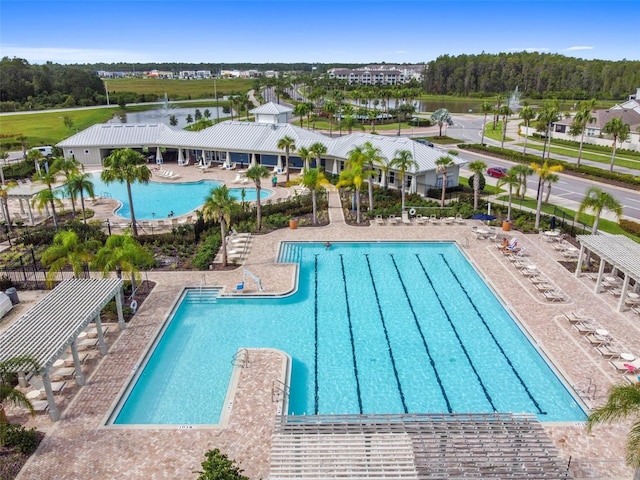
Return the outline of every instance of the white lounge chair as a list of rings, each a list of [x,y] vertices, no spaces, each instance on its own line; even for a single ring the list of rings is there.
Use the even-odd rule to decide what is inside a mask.
[[[423,225],[427,224],[427,219],[420,214],[417,214],[415,218],[417,224]]]
[[[561,292],[555,291],[545,291],[547,292],[543,292],[543,295],[547,301],[554,302],[564,301],[564,296]]]
[[[375,222],[379,225],[384,225],[385,223],[384,219],[382,215],[376,215],[375,220]]]
[[[391,215],[388,217],[388,221],[390,225],[397,225],[398,223],[397,218],[395,215]]]

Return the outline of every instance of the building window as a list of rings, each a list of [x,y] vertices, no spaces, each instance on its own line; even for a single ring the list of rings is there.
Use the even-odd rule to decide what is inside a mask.
[[[412,180],[412,176],[410,175],[408,175],[405,179],[405,186],[407,189],[411,187]]]
[[[388,183],[392,185],[395,184],[395,172],[391,171],[389,173],[389,181]]]

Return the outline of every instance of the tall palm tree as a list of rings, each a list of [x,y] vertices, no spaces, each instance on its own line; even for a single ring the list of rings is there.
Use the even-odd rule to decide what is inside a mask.
[[[524,105],[518,116],[525,121],[525,126],[527,130],[527,134],[524,137],[524,142],[523,155],[526,155],[526,151],[530,122],[534,119],[536,115],[534,111],[530,105]]]
[[[484,139],[486,126],[486,120],[488,113],[490,113],[493,109],[493,107],[490,102],[486,101],[485,101],[480,105],[480,109],[484,116],[482,129],[481,140],[481,145],[485,144],[484,143]]]
[[[101,174],[101,180],[107,184],[115,182],[122,183],[126,183],[128,197],[131,213],[131,219],[134,238],[138,236],[137,224],[135,216],[131,187],[131,183],[138,183],[147,184],[151,177],[151,172],[147,166],[145,157],[141,154],[131,149],[119,149],[114,151],[104,159],[103,164],[105,168]]]
[[[419,166],[417,162],[413,158],[411,151],[407,150],[397,150],[393,158],[390,163],[390,167],[397,170],[400,185],[401,197],[401,207],[403,212],[405,208],[405,179],[408,171],[416,171]]]
[[[293,113],[294,115],[299,117],[300,125],[301,128],[303,128],[303,119],[306,113],[306,104],[304,103],[297,103],[293,109]]]
[[[5,408],[9,403],[26,408],[33,417],[36,413],[30,401],[25,394],[15,388],[10,381],[13,373],[19,369],[25,370],[25,367],[32,371],[38,371],[40,367],[32,357],[26,355],[10,358],[0,362],[0,447],[4,446],[6,442],[6,434],[8,422],[5,411]]]
[[[613,143],[612,147],[613,149],[610,166],[610,172],[614,171],[613,170],[616,152],[616,141],[620,142],[621,146],[628,138],[630,133],[630,125],[623,122],[622,118],[618,117],[613,117],[602,127],[602,133],[609,134],[613,136]]]
[[[542,188],[546,187],[546,193],[544,203],[549,203],[550,196],[553,184],[558,182],[560,179],[559,175],[553,173],[548,175],[545,181],[545,186]]]
[[[42,182],[47,185],[47,189],[39,192],[34,196],[32,202],[34,201],[41,207],[48,204],[52,210],[52,216],[55,228],[58,228],[57,216],[55,208],[56,204],[61,205],[61,201],[57,197],[53,189],[53,184],[55,184],[57,180],[57,172],[52,164],[48,170],[42,168],[39,173],[35,175],[35,179]]]
[[[473,187],[474,191],[474,210],[478,210],[478,203],[480,187],[480,177],[485,169],[487,168],[487,164],[482,161],[478,160],[469,164],[468,168],[474,173],[473,177],[474,177]]]
[[[284,150],[285,154],[286,183],[288,183],[290,179],[289,158],[290,152],[294,152],[296,149],[295,140],[289,136],[283,136],[278,142],[276,147],[280,150]]]
[[[338,105],[333,101],[328,101],[323,105],[323,109],[327,114],[330,126],[330,130],[329,134],[330,138],[332,135],[332,131],[334,116],[338,109]]]
[[[145,267],[150,268],[153,264],[153,255],[147,250],[133,237],[125,234],[126,235],[112,235],[107,238],[105,245],[98,250],[92,264],[101,271],[105,277],[115,270],[118,274],[123,271],[131,275],[132,290],[135,294],[138,275],[141,267]]]
[[[212,189],[206,198],[203,208],[203,214],[206,219],[213,219],[220,223],[221,233],[222,263],[225,268],[227,264],[226,226],[230,224],[232,209],[236,202],[226,185],[222,185]]]
[[[309,147],[309,151],[315,156],[316,160],[316,167],[320,167],[321,157],[326,154],[327,150],[327,148],[323,143],[319,142],[315,142]],[[308,164],[306,168],[309,168]]]
[[[584,137],[587,125],[595,120],[595,118],[592,113],[596,103],[596,99],[592,99],[580,103],[579,110],[576,114],[569,131],[569,135],[575,136],[580,135],[580,142],[576,166],[580,168]]]
[[[453,120],[449,111],[444,108],[440,108],[435,111],[431,116],[431,120],[438,125],[439,129],[439,136],[442,137],[442,129],[445,124],[449,126],[453,125]]]
[[[537,125],[537,130],[541,132],[545,132],[545,139],[542,159],[544,162],[545,150],[548,159],[550,155],[550,147],[551,125],[560,119],[560,107],[557,100],[553,99],[554,100],[545,100],[541,109],[538,114],[536,121]]]
[[[595,216],[592,228],[592,234],[596,234],[598,230],[599,220],[603,210],[605,209],[614,213],[619,220],[623,212],[622,204],[610,194],[598,187],[594,186],[587,189],[585,196],[580,205],[576,217],[588,210],[592,210]]]
[[[50,268],[46,275],[46,280],[48,287],[52,286],[58,274],[66,266],[71,266],[75,278],[77,278],[82,274],[84,266],[89,264],[95,256],[89,251],[87,242],[81,242],[76,232],[69,230],[64,230],[59,232],[55,235],[51,246],[43,253],[41,261],[44,266]]]
[[[454,164],[453,158],[449,155],[445,155],[440,157],[435,163],[436,167],[436,173],[442,174],[442,185],[441,206],[444,207],[445,205],[445,200],[447,180],[447,168]]]
[[[269,172],[265,166],[261,165],[256,165],[246,170],[246,177],[254,181],[256,188],[256,203],[257,225],[257,230],[260,231],[262,226],[261,201],[261,179],[269,178]]]
[[[297,153],[300,158],[303,162],[303,170],[309,168],[311,159],[312,159],[314,155],[308,148],[304,147],[300,147],[297,149]]]
[[[76,192],[69,188],[69,183],[70,176],[79,172],[81,168],[84,169],[83,165],[74,158],[66,159],[62,157],[59,157],[54,159],[52,166],[55,171],[64,175],[65,181],[65,189],[70,198],[72,206],[72,214],[75,219],[76,213],[76,208],[75,201],[77,192]]]
[[[548,162],[546,161],[541,165],[535,162],[534,161],[531,165],[532,170],[538,175],[540,180],[537,198],[537,202],[535,223],[534,227],[537,229],[539,228],[541,213],[543,196],[541,191],[542,187],[550,176],[563,170],[562,165],[556,165],[550,166]]]
[[[499,112],[502,116],[503,120],[502,130],[501,145],[502,150],[504,147],[504,143],[506,135],[507,126],[509,117],[513,112],[509,106],[510,105],[505,105],[500,108]]]
[[[338,188],[351,186],[355,189],[356,217],[356,222],[361,223],[360,196],[360,192],[365,176],[365,170],[364,165],[365,159],[362,146],[355,146],[349,153],[345,164],[345,168],[340,174],[340,179],[337,185]]]
[[[366,141],[363,147],[364,160],[367,168],[366,173],[368,185],[369,203],[369,211],[374,208],[373,201],[373,179],[377,174],[375,167],[381,164],[385,159],[380,149],[376,147],[369,141]]]
[[[8,231],[10,232],[12,227],[11,226],[12,221],[11,220],[7,202],[8,198],[8,193],[10,189],[19,186],[16,182],[10,181],[0,185],[0,201],[1,205],[2,215],[6,223]]]
[[[499,179],[498,180],[496,186],[497,189],[501,189],[502,186],[507,185],[508,187],[508,201],[507,222],[511,222],[512,199],[513,189],[515,188],[520,189],[522,185],[521,180],[518,173],[515,169],[515,166],[509,170],[507,174]],[[526,181],[525,184],[526,187]]]
[[[77,173],[71,175],[67,180],[67,188],[72,197],[72,198],[79,194],[80,198],[83,222],[86,224],[86,212],[84,198],[84,193],[86,190],[88,197],[95,198],[94,185],[92,179],[92,175],[88,173]]]
[[[515,174],[519,181],[519,184],[516,191],[516,196],[524,199],[527,189],[527,177],[533,173],[533,169],[529,166],[524,164],[517,164],[509,170]]]
[[[312,224],[317,225],[317,191],[324,185],[328,183],[328,181],[320,169],[317,166],[316,168],[306,169],[303,172],[302,180],[301,184],[310,190],[312,198]]]

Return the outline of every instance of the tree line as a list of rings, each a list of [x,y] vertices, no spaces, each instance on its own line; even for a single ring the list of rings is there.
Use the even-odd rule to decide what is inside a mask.
[[[32,110],[60,107],[91,106],[106,103],[105,97],[106,93],[103,83],[94,70],[75,66],[55,64],[50,62],[40,65],[31,65],[25,59],[3,57],[0,61],[0,111]]]
[[[423,86],[427,93],[447,95],[485,97],[514,90],[517,86],[524,97],[536,99],[545,98],[560,98],[582,100],[593,98],[601,99],[624,100],[640,86],[640,61],[629,61],[587,60],[555,54],[545,54],[524,52],[510,53],[450,56],[444,55],[428,63],[424,73]]]

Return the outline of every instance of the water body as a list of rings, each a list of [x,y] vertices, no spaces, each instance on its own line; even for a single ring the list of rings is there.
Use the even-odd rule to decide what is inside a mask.
[[[178,123],[175,128],[186,128],[189,124],[186,119],[190,114],[195,123],[195,113],[198,109],[204,118],[204,111],[208,109],[211,115],[208,119],[213,120],[230,118],[230,113],[225,113],[222,107],[208,106],[207,107],[187,108],[164,108],[138,112],[127,113],[125,122],[122,121],[120,117],[115,117],[107,123],[114,123],[118,124],[123,123],[156,124],[161,123],[170,126],[170,119],[172,115],[176,117]]]

